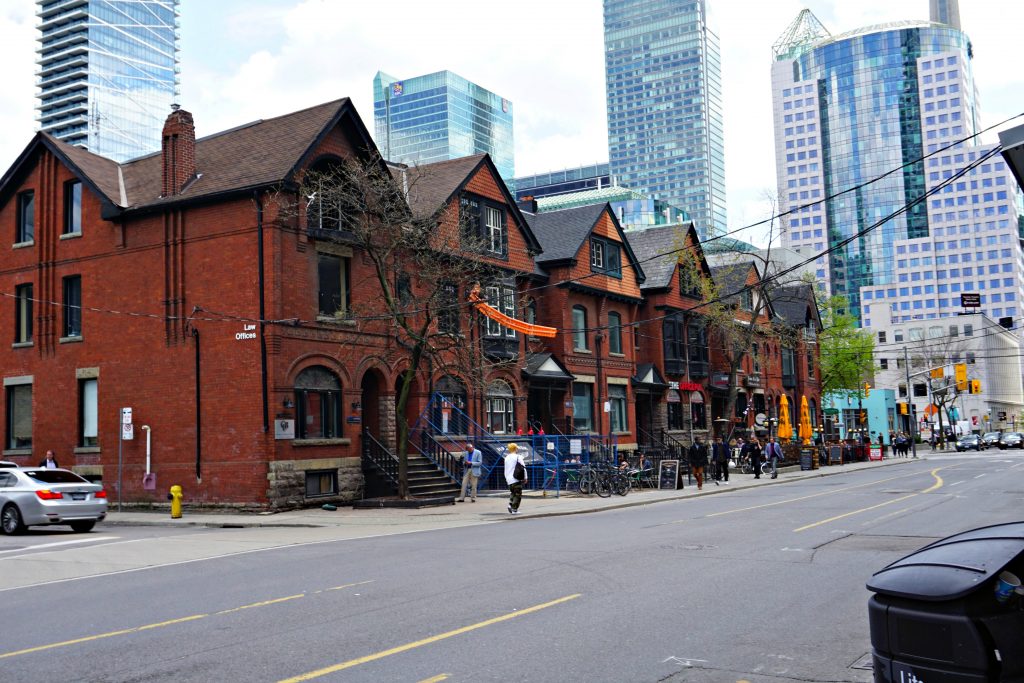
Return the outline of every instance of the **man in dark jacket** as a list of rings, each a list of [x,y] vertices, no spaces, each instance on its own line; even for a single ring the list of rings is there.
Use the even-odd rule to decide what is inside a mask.
[[[712,459],[715,469],[715,476],[716,480],[721,480],[728,483],[729,473],[729,466],[730,452],[728,447],[720,436],[715,438],[712,448]]]
[[[749,457],[751,467],[753,471],[755,479],[759,479],[761,473],[762,449],[756,436],[753,436],[742,448],[741,455]]]
[[[697,479],[698,491],[702,489],[704,470],[707,463],[707,449],[706,445],[702,443],[700,437],[695,437],[693,443],[689,449],[688,454],[688,460],[691,474]]]

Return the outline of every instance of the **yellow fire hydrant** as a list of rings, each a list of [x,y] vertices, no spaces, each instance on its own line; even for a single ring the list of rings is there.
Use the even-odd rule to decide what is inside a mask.
[[[183,494],[181,485],[175,485],[170,488],[168,498],[171,502],[171,519],[178,519],[182,517],[182,502]]]

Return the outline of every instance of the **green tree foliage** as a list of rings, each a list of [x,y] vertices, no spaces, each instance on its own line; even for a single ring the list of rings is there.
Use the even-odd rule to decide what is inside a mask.
[[[863,392],[864,384],[872,375],[874,342],[872,334],[868,331],[857,327],[854,318],[845,312],[847,304],[845,297],[834,296],[821,303],[823,331],[819,336],[820,354],[820,362],[822,373],[822,395],[827,396],[843,390]]]

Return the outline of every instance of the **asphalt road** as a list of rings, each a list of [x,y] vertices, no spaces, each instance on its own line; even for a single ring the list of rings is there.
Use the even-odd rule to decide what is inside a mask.
[[[102,528],[87,542],[33,549],[0,545],[0,583],[9,558],[42,552],[55,564],[70,564],[88,548],[109,551],[112,561],[154,535],[183,551],[157,568],[0,590],[0,681],[520,681],[870,681],[871,671],[854,667],[870,652],[865,583],[872,572],[933,540],[979,526],[1023,519],[1024,455],[992,454],[941,457],[902,465],[595,514],[512,521],[394,536],[336,541],[320,530],[191,530]],[[238,539],[276,533],[293,533],[292,546],[238,555]],[[30,546],[81,539],[80,535],[33,534],[16,542]],[[219,557],[208,549],[220,545],[234,554]]]

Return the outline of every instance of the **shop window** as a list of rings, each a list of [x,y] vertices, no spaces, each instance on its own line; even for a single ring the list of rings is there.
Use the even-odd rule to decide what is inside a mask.
[[[626,405],[627,399],[627,394],[626,387],[621,385],[608,385],[608,398],[610,405],[610,412],[611,430],[613,433],[618,432],[624,432],[628,431],[627,409]]]
[[[593,431],[594,424],[593,417],[593,384],[575,382],[573,385],[573,426],[575,431]]]

